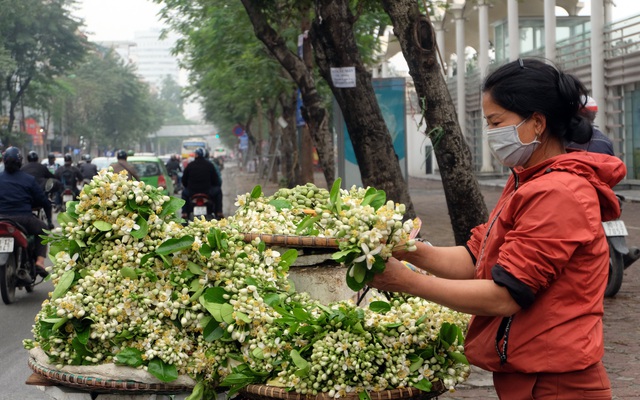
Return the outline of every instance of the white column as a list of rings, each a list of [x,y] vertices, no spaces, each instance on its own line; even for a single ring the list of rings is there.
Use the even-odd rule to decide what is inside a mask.
[[[520,46],[519,23],[518,0],[508,0],[507,4],[508,10],[507,9],[508,26],[509,48],[509,58],[511,62],[518,59],[520,55]]]
[[[605,121],[606,104],[605,99],[604,62],[605,55],[604,52],[604,19],[603,15],[604,9],[604,5],[603,0],[591,0],[591,73],[592,85],[591,89],[592,95],[598,105],[599,111],[596,116],[595,120],[595,124],[599,126],[602,130],[606,132]]]
[[[552,62],[556,62],[556,16],[555,14],[556,0],[544,0],[544,15],[545,37],[545,58]]]
[[[440,55],[439,60],[443,69],[443,73],[446,77],[446,71],[449,67],[449,61],[446,50],[445,45],[445,34],[444,25],[443,21],[435,21],[433,25],[436,31],[436,40]],[[441,64],[444,63],[444,65]]]
[[[454,16],[456,29],[457,78],[457,109],[459,124],[464,136],[466,133],[466,111],[465,80],[466,70],[465,49],[464,26],[464,21],[463,14],[465,5],[453,3],[451,7]]]
[[[604,24],[609,26],[612,22],[612,13],[614,5],[612,0],[604,0]]]
[[[489,4],[488,0],[478,0],[478,13],[479,19],[478,21],[479,33],[478,63],[481,83],[483,81],[488,72],[489,62],[489,18],[488,14],[489,10]],[[493,172],[492,158],[486,135],[482,134],[482,161],[481,172]]]

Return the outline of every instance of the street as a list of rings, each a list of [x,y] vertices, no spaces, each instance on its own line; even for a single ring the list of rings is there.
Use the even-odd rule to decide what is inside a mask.
[[[606,351],[604,362],[612,382],[614,399],[640,399],[640,393],[640,300],[640,260],[626,271],[621,290],[615,298],[605,300],[605,339]],[[27,365],[27,351],[22,348],[22,339],[30,338],[33,319],[53,285],[48,282],[35,288],[34,293],[28,294],[23,291],[17,293],[16,302],[9,306],[0,303],[0,319],[3,323],[0,342],[0,358],[4,365],[0,372],[0,400],[23,400],[42,399],[44,395],[35,387],[26,386],[24,382],[31,373]],[[422,179],[410,179],[412,199],[417,212],[423,222],[423,237],[437,245],[453,245],[453,237],[441,182]],[[270,194],[276,189],[275,185],[258,181],[254,174],[239,171],[230,163],[223,172],[224,210],[227,215],[233,212],[235,195],[248,192],[258,183],[262,184],[264,192]],[[490,375],[474,373],[468,382],[459,386],[457,392],[441,395],[441,399],[497,398],[491,386]],[[623,206],[623,218],[629,232],[627,245],[640,245],[640,203],[625,202]],[[500,188],[482,187],[488,207],[493,207],[501,191]],[[317,181],[318,186],[327,186]]]

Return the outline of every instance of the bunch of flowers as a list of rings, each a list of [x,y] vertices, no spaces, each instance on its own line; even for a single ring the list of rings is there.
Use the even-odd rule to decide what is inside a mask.
[[[249,383],[266,383],[290,388],[301,393],[324,393],[337,398],[349,393],[411,386],[430,391],[432,382],[441,381],[449,390],[468,376],[468,367],[462,352],[463,331],[469,317],[416,298],[375,301],[365,310],[348,301],[325,305],[303,293],[297,293],[286,276],[298,253],[294,248],[282,253],[268,247],[258,238],[247,244],[239,229],[252,201],[261,210],[274,206],[255,193],[238,198],[248,200],[235,217],[221,221],[194,220],[184,227],[174,217],[184,202],[164,196],[158,189],[125,179],[126,175],[103,171],[85,186],[78,202],[68,203],[67,212],[58,216],[60,226],[48,236],[54,266],[50,269],[55,289],[36,317],[33,340],[24,340],[25,348],[41,347],[57,366],[115,363],[144,369],[167,383],[185,373],[198,381],[190,399],[209,398],[220,385],[233,393]],[[329,210],[349,211],[371,207],[375,227],[384,222],[383,246],[404,240],[404,229],[396,214],[401,214],[401,206],[371,206],[366,193],[356,189],[341,193],[341,197],[307,188],[307,200],[311,190],[323,199],[329,196]],[[358,227],[357,234],[342,228],[350,246],[374,242],[378,236]],[[365,218],[364,211],[343,216],[352,227]],[[321,209],[320,201],[313,204],[301,199],[306,207]],[[337,226],[327,215],[325,226]],[[288,209],[294,214],[302,203]]]
[[[349,190],[340,189],[341,180],[337,179],[330,192],[310,184],[289,189],[280,189],[271,196],[264,196],[259,185],[249,194],[238,196],[236,204],[239,208],[229,224],[240,232],[270,234],[295,235],[306,235],[339,239],[340,250],[334,254],[333,258],[347,266],[347,284],[355,291],[362,289],[375,273],[384,271],[385,262],[391,255],[394,248],[405,246],[410,250],[415,249],[414,235],[419,229],[419,222],[412,220],[403,221],[406,206],[387,201],[385,192],[371,188],[358,188],[354,186]]]

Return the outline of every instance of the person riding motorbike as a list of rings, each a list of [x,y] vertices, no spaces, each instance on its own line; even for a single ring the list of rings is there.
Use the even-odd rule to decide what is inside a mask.
[[[27,155],[27,159],[28,163],[22,166],[21,170],[26,173],[34,177],[39,186],[47,193],[46,184],[48,180],[52,180],[53,185],[50,191],[57,198],[62,189],[62,184],[44,164],[39,163],[39,155],[34,151],[30,151]]]
[[[195,150],[195,159],[185,167],[182,179],[183,188],[182,197],[185,201],[183,209],[183,217],[186,217],[191,211],[190,197],[195,194],[200,193],[206,193],[214,203],[214,212],[217,218],[222,217],[222,210],[216,209],[216,204],[222,204],[221,199],[222,195],[221,186],[221,181],[214,165],[205,158],[205,151],[202,147]]]
[[[166,168],[168,173],[171,177],[175,176],[176,177],[174,185],[175,190],[176,194],[179,190],[181,183],[182,168],[180,162],[178,155],[172,155],[169,160],[166,164]]]
[[[56,161],[56,155],[53,153],[49,153],[47,162],[45,165],[53,175],[55,172],[60,166]]]
[[[80,182],[82,182],[83,178],[82,174],[78,168],[72,165],[72,158],[71,154],[65,154],[64,159],[64,165],[57,169],[54,175],[57,179],[61,181],[63,188],[63,190],[69,188],[73,193],[74,197],[77,197],[79,193],[78,184]],[[56,204],[62,204],[62,199],[61,198],[56,200]]]
[[[17,223],[24,227],[28,234],[36,236],[35,242],[37,258],[35,264],[37,274],[44,278],[49,274],[44,267],[44,261],[47,254],[47,246],[39,238],[44,229],[54,229],[51,220],[51,205],[45,194],[36,181],[34,177],[20,170],[22,163],[22,155],[17,147],[9,147],[4,153],[3,157],[5,161],[5,171],[0,174],[0,217]],[[42,207],[45,211],[49,224],[35,217],[32,212],[33,207]]]
[[[110,165],[115,173],[120,173],[121,171],[125,171],[129,174],[129,179],[140,180],[140,178],[134,166],[127,162],[128,155],[127,151],[123,150],[118,150],[116,157],[118,161]]]
[[[81,157],[86,162],[79,164],[79,168],[85,182],[90,181],[98,172],[97,166],[91,162],[93,160],[89,154],[86,154]]]

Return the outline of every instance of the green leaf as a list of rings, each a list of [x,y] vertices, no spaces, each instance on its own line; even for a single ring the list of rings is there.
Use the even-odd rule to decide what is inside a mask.
[[[66,203],[66,213],[75,219],[77,219],[79,215],[78,214],[76,211],[76,206],[77,208],[78,201],[71,201]]]
[[[57,220],[60,225],[67,224],[77,221],[76,220],[68,214],[66,213],[59,213],[57,217]]]
[[[105,221],[98,220],[93,222],[93,226],[100,231],[106,232],[112,230],[112,224],[109,223]]]
[[[382,206],[386,204],[386,194],[383,190],[378,190],[370,205],[376,210],[377,210]]]
[[[352,265],[353,271],[353,277],[355,281],[359,283],[363,283],[366,275],[367,270],[366,266],[362,263],[357,263]]]
[[[236,312],[236,319],[245,322],[246,324],[250,324],[252,322],[248,315],[244,313],[240,312]]]
[[[148,224],[146,219],[141,216],[137,216],[136,223],[140,228],[131,232],[131,236],[138,239],[142,239],[143,238],[147,235],[148,231]]]
[[[358,282],[349,274],[349,270],[354,267],[353,265],[347,269],[346,280],[347,285],[351,290],[356,291],[356,292],[360,290],[364,287],[364,283],[362,282]]]
[[[289,249],[285,252],[281,256],[280,266],[287,268],[291,266],[296,260],[298,256],[298,251],[295,249]]]
[[[164,382],[169,382],[174,381],[178,378],[178,374],[176,366],[172,364],[168,364],[159,359],[155,358],[150,361],[147,368],[149,373],[150,373],[160,380]]]
[[[91,330],[90,327],[86,327],[85,329],[76,332],[78,340],[83,344],[86,345],[88,342],[88,338],[89,340]]]
[[[195,275],[203,276],[205,274],[200,267],[200,266],[190,261],[188,261],[187,265],[190,272],[194,274]]]
[[[69,321],[69,319],[65,317],[63,318],[62,318],[55,323],[52,328],[53,331],[57,331],[59,329]]]
[[[256,185],[251,192],[250,197],[254,199],[255,199],[259,198],[262,194],[262,190],[260,185]]]
[[[306,376],[308,373],[310,369],[310,364],[303,358],[301,356],[298,351],[294,349],[295,350],[291,350],[290,355],[292,360],[298,369],[299,370],[295,372],[297,376]],[[298,375],[298,371],[302,371],[301,373],[305,373],[305,375]]]
[[[63,274],[55,288],[53,292],[51,300],[55,300],[63,296],[73,284],[75,277],[75,270],[68,270]]]
[[[330,191],[330,199],[331,203],[336,204],[339,198],[341,183],[341,178],[337,178],[334,182]]]
[[[170,197],[170,198],[169,202],[163,204],[163,208],[160,214],[160,217],[164,217],[168,215],[174,214],[184,206],[185,202],[185,200],[178,198],[174,197]]]
[[[196,384],[191,393],[185,400],[202,400],[204,395],[205,385],[204,381],[201,380]]]
[[[378,191],[374,188],[372,187],[368,187],[362,200],[360,205],[364,207],[364,206],[369,205],[377,194]]]
[[[431,391],[433,386],[431,382],[428,379],[424,378],[422,380],[418,382],[413,384],[413,387],[420,390],[425,392],[429,392]]]
[[[464,365],[469,365],[469,363],[465,355],[459,352],[447,352],[448,356],[452,359],[457,363],[466,364]]]
[[[199,252],[202,256],[206,258],[210,258],[212,253],[212,249],[210,245],[206,243],[203,243],[199,250]]]
[[[416,357],[414,361],[412,358],[410,368],[410,372],[414,372],[418,370],[423,364],[424,361],[425,360],[420,357]]]
[[[160,255],[166,255],[178,252],[186,249],[191,247],[195,239],[191,236],[184,236],[180,238],[173,238],[169,239],[164,242],[156,249],[156,253]]]
[[[203,336],[206,342],[212,342],[220,338],[224,335],[225,330],[221,327],[219,322],[212,318],[205,327],[203,331]]]
[[[293,313],[294,317],[300,321],[305,321],[309,320],[310,317],[308,312],[302,308],[298,307],[297,307],[293,309]]]
[[[367,391],[365,390],[358,392],[358,394],[359,400],[371,400],[371,399]]]
[[[203,297],[206,302],[221,304],[229,302],[224,297],[224,295],[228,294],[224,288],[220,287],[210,287],[206,289]]]
[[[124,278],[128,278],[133,280],[137,280],[138,276],[136,272],[133,268],[129,267],[123,267],[120,269],[120,273]]]
[[[382,301],[372,301],[369,306],[370,310],[375,311],[373,312],[384,313],[388,312],[391,310],[391,306],[388,302]]]
[[[135,348],[127,347],[117,354],[115,357],[116,364],[125,365],[132,367],[137,367],[143,364],[142,354],[141,351]]]
[[[233,315],[234,310],[232,305],[227,303],[223,304],[209,303],[211,302],[204,301],[204,306],[215,319],[219,322],[225,322],[231,324],[235,322]]]
[[[281,299],[279,295],[276,293],[269,293],[264,296],[264,300],[266,304],[272,307],[276,305],[280,304]]]
[[[252,352],[252,356],[256,359],[263,360],[264,358],[263,350],[259,347],[256,347]]]
[[[283,209],[291,209],[292,205],[290,201],[279,199],[274,199],[270,201],[267,203],[275,207],[277,211],[281,211]]]

